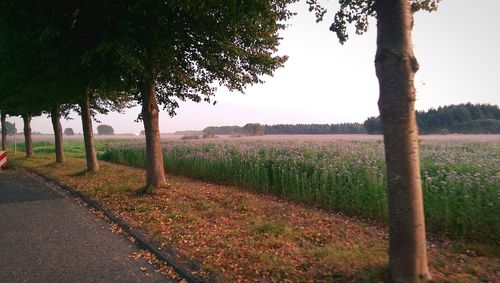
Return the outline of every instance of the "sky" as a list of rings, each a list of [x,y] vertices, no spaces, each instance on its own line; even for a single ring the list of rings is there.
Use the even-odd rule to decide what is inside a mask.
[[[281,33],[283,38],[277,54],[290,56],[283,68],[276,70],[273,77],[264,77],[265,83],[247,87],[244,94],[219,88],[215,97],[217,104],[186,102],[181,102],[176,116],[172,118],[164,111],[160,115],[160,130],[164,133],[186,130],[201,130],[208,126],[233,125],[243,125],[247,123],[278,124],[363,122],[368,116],[378,116],[378,82],[375,75],[374,58],[376,47],[376,24],[372,19],[368,32],[360,36],[351,32],[349,40],[341,46],[334,33],[329,31],[338,0],[323,1],[329,10],[322,23],[316,23],[313,14],[308,12],[305,0],[293,5],[292,10],[298,14],[289,21],[289,27]],[[419,12],[415,15],[413,34],[414,51],[420,65],[415,80],[417,92],[416,109],[421,110],[465,102],[500,104],[500,40],[498,15],[500,0],[442,0],[437,13]],[[141,109],[137,106],[119,114],[98,115],[97,119],[103,124],[111,125],[117,133],[139,133],[143,128],[143,124],[134,122]],[[33,119],[32,130],[44,133],[52,133],[50,119],[44,116]],[[73,113],[73,120],[62,120],[62,128],[71,127],[76,133],[81,132],[81,119]],[[8,117],[8,121],[15,122],[18,129],[22,129],[22,119]],[[94,122],[94,130],[99,125]]]

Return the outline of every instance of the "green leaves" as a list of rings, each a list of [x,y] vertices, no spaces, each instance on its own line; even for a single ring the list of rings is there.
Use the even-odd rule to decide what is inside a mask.
[[[122,77],[132,84],[136,84],[138,89],[141,82],[153,78],[157,81],[157,100],[173,115],[178,104],[176,100],[210,101],[216,90],[214,82],[234,90],[242,91],[246,85],[261,82],[260,75],[271,75],[274,70],[282,65],[287,58],[273,55],[279,43],[278,31],[284,27],[280,22],[289,18],[292,14],[287,9],[288,0],[274,1],[222,1],[178,1],[143,3],[121,1],[120,3],[108,2],[105,6],[105,13],[111,15],[112,22],[107,20],[104,27],[114,50],[121,54],[118,62],[123,73]]]
[[[353,24],[356,34],[360,35],[366,32],[369,26],[369,17],[376,17],[375,6],[376,0],[339,0],[340,8],[335,14],[333,22],[330,27],[331,32],[335,32],[341,44],[345,43],[348,39],[348,26]],[[442,0],[409,0],[412,12],[423,10],[431,12],[437,10],[438,3]],[[309,11],[315,13],[317,20],[317,22],[322,21],[327,10],[319,4],[317,0],[307,0],[306,2],[309,6]]]

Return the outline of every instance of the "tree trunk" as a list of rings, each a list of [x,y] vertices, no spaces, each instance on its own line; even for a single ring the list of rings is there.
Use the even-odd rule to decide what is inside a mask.
[[[375,60],[376,70],[380,88],[379,107],[383,129],[388,187],[389,229],[389,269],[392,282],[424,282],[431,279],[428,267],[426,245],[422,192],[419,161],[418,138],[418,131],[414,106],[416,94],[414,83],[414,76],[419,67],[413,52],[411,34],[413,22],[413,16],[410,10],[408,0],[377,0],[376,4],[377,20],[377,51]]]
[[[55,145],[56,162],[59,163],[64,163],[65,159],[63,147],[63,142],[62,129],[60,121],[61,116],[60,109],[60,104],[56,103],[53,108],[51,112],[51,119],[54,133]]]
[[[2,149],[3,151],[7,151],[7,136],[6,119],[6,114],[2,112],[1,115],[1,125],[2,131],[1,129],[2,143]]]
[[[26,157],[30,157],[33,156],[32,138],[31,129],[30,125],[32,117],[31,113],[26,114],[22,115],[24,126],[25,145],[25,149]]]
[[[141,96],[142,100],[142,116],[144,124],[146,140],[146,187],[147,189],[160,187],[166,184],[162,150],[160,141],[159,120],[159,110],[156,97],[156,84],[153,80],[143,85]]]
[[[90,107],[90,90],[91,89],[87,88],[83,100],[80,105],[82,122],[82,127],[84,138],[85,149],[87,165],[87,170],[93,172],[99,171],[99,166],[97,160],[93,135],[92,119]]]

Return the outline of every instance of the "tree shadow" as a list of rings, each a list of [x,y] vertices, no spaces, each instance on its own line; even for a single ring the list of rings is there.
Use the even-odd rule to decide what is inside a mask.
[[[94,171],[90,171],[86,169],[84,170],[69,174],[71,175],[69,176],[80,177],[89,176],[97,174],[98,173]]]
[[[144,196],[149,196],[155,194],[156,189],[154,186],[150,185],[146,186],[144,186],[137,189],[133,191],[133,196],[139,197]]]
[[[376,282],[390,282],[389,279],[388,266],[384,265],[384,266],[377,265],[379,266],[375,266],[362,269],[354,273],[350,274],[335,273],[329,276],[325,276],[324,278],[321,278],[321,281],[328,282],[343,282],[350,283],[365,282],[369,283]]]
[[[170,188],[170,185],[168,184],[164,185],[166,186],[156,187],[152,185],[149,185],[141,187],[133,191],[132,195],[138,197],[145,196],[149,196],[157,194],[158,190],[162,189],[166,189]]]

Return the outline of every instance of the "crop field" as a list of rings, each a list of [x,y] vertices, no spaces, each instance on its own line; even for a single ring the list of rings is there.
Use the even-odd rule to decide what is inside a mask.
[[[234,185],[267,194],[350,215],[373,219],[385,220],[387,215],[383,145],[380,139],[355,140],[351,139],[260,139],[214,139],[164,142],[164,164],[168,173],[186,176],[219,183]],[[423,140],[421,144],[421,172],[424,190],[424,201],[427,227],[436,235],[485,242],[498,242],[500,233],[500,144],[494,137],[477,140],[455,140],[439,138]],[[139,142],[127,141],[106,143],[99,158],[109,161],[143,167],[145,162],[144,145]]]

